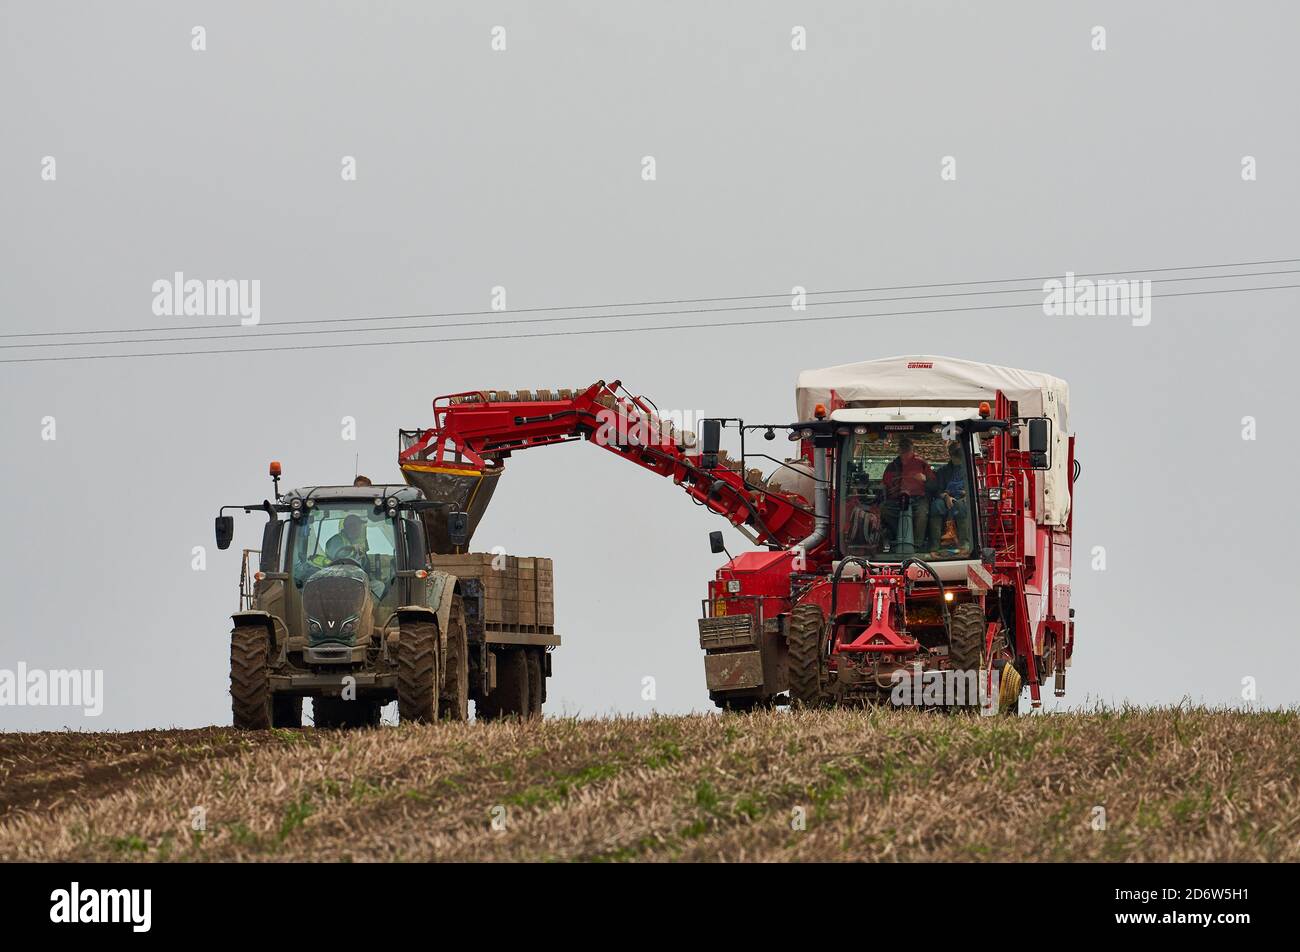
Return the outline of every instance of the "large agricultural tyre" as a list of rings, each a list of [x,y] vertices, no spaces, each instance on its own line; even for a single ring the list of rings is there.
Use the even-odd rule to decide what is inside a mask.
[[[481,719],[490,720],[512,716],[525,716],[529,710],[530,699],[528,664],[525,650],[521,648],[511,648],[500,652],[497,658],[497,686],[479,706],[478,715]]]
[[[436,624],[428,621],[400,625],[397,656],[398,662],[398,695],[399,717],[402,722],[431,723],[437,718],[441,684],[439,633]]]
[[[819,606],[811,604],[799,604],[791,612],[787,626],[788,678],[792,707],[819,707],[826,700],[825,619]]]
[[[302,726],[303,712],[303,699],[298,696],[283,694],[273,694],[272,703],[272,725],[277,728],[296,728]]]
[[[242,730],[265,730],[273,726],[272,692],[270,686],[268,661],[269,641],[266,629],[260,626],[236,626],[231,633],[230,689],[234,728]]]
[[[528,716],[532,718],[540,718],[542,714],[542,709],[544,698],[545,679],[543,661],[540,648],[525,649],[528,671],[529,695]]]
[[[958,606],[951,614],[950,623],[949,660],[951,668],[957,672],[976,671],[978,678],[983,678],[983,656],[987,631],[987,623],[983,608],[978,604],[970,602]],[[966,705],[954,705],[959,709],[979,709],[978,695],[973,701],[968,698]]]
[[[347,700],[340,697],[316,697],[313,702],[314,725],[318,729],[340,729],[373,727],[379,725],[383,706],[378,701],[362,699]]]
[[[469,717],[469,657],[466,631],[463,619],[463,610],[459,598],[454,598],[451,606],[448,629],[447,662],[439,704],[439,714],[442,719],[465,722]]]

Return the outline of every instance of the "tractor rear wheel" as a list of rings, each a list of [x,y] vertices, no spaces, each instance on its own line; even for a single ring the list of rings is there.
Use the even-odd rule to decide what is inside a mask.
[[[400,625],[398,651],[398,680],[397,689],[400,721],[429,723],[436,720],[441,686],[439,631],[433,622],[416,622]]]
[[[959,606],[952,612],[950,622],[949,662],[953,670],[960,673],[975,671],[978,678],[984,678],[983,667],[983,656],[987,631],[987,624],[983,608],[977,604],[968,602]],[[977,708],[980,704],[977,696],[974,700],[968,699],[962,707]]]
[[[378,701],[358,699],[348,700],[338,697],[318,697],[313,700],[313,716],[314,724],[317,729],[339,729],[373,727],[379,726],[382,706]]]
[[[275,728],[296,728],[302,726],[303,699],[297,696],[282,694],[274,694],[272,701],[272,723]]]
[[[273,726],[272,694],[270,687],[268,660],[269,640],[266,629],[260,626],[237,626],[231,632],[231,645],[230,690],[234,728],[242,730],[265,730]]]
[[[825,620],[821,608],[812,604],[801,604],[794,607],[787,623],[788,678],[792,707],[818,707],[825,699],[826,672],[825,649]]]
[[[462,607],[459,598],[454,598],[451,606],[448,630],[447,665],[439,706],[440,718],[456,721],[466,721],[469,717],[469,681],[468,668],[469,660],[466,629],[464,624]]]

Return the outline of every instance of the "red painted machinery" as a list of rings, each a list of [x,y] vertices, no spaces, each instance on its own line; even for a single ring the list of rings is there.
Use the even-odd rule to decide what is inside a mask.
[[[432,428],[401,431],[400,464],[406,481],[468,513],[472,533],[512,452],[582,438],[673,481],[697,502],[724,517],[761,549],[731,557],[710,582],[699,629],[710,696],[721,708],[742,709],[787,702],[805,706],[860,701],[1015,712],[1025,685],[1036,708],[1048,677],[1061,697],[1074,641],[1070,591],[1074,437],[1067,434],[1067,385],[1052,376],[941,357],[900,357],[805,372],[798,380],[798,423],[750,425],[737,418],[704,418],[699,438],[661,416],[651,402],[603,380],[579,391],[474,391],[436,398]],[[798,450],[785,460],[750,450],[756,432],[769,442],[782,430]],[[733,458],[719,446],[723,430],[735,431],[741,452]],[[777,464],[771,473],[748,466],[756,458]],[[710,534],[714,552],[725,551],[721,532]]]

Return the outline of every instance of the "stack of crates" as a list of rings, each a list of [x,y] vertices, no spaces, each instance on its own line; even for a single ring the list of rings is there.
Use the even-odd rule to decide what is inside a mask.
[[[434,554],[429,557],[432,567],[463,578],[476,578],[482,581],[485,599],[484,609],[485,621],[489,630],[554,633],[554,613],[553,562],[550,558],[513,556],[489,553],[465,553],[461,554]]]

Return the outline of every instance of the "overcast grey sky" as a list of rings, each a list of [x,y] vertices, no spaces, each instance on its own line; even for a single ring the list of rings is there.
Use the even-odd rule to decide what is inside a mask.
[[[152,283],[172,275],[261,281],[261,326],[238,332],[251,346],[289,320],[487,310],[493,286],[506,287],[510,308],[857,288],[1271,260],[1299,255],[1298,7],[1290,3],[275,3],[4,3],[0,8],[0,314],[5,334],[209,324],[227,329],[238,321],[155,316]],[[106,695],[101,717],[61,708],[0,708],[0,729],[186,726],[228,722],[228,613],[235,608],[239,545],[257,545],[259,519],[242,519],[235,549],[219,554],[210,537],[216,507],[268,496],[267,460],[282,460],[288,485],[349,481],[354,470],[395,480],[396,429],[428,424],[433,396],[471,388],[571,387],[616,377],[663,407],[772,421],[791,418],[798,370],[895,354],[936,353],[1051,372],[1068,380],[1082,476],[1075,495],[1077,644],[1068,701],[1241,703],[1242,678],[1256,677],[1261,705],[1300,703],[1300,639],[1291,606],[1300,452],[1289,421],[1296,392],[1297,289],[1154,300],[1149,327],[1116,317],[1049,318],[1033,307],[845,321],[269,353],[0,364],[0,470],[6,491],[0,667],[102,668]],[[515,457],[475,543],[555,558],[559,649],[548,711],[584,715],[708,709],[695,625],[705,584],[718,564],[705,537],[721,525],[672,486],[591,446],[570,445]],[[305,343],[483,336],[471,327],[280,339]],[[504,327],[514,332],[697,322],[699,315]],[[1297,275],[1153,286],[1154,292],[1300,283]],[[78,349],[0,349],[0,358],[139,352],[144,346]],[[880,310],[1040,300],[1033,294],[876,307]],[[1258,439],[1242,440],[1242,417],[1256,417]],[[791,50],[793,27],[806,28],[807,50]],[[1094,546],[1105,546],[1106,570],[1089,568]],[[190,568],[197,545],[207,546],[206,571]],[[341,439],[343,417],[356,418],[356,441]],[[956,158],[956,180],[940,178],[943,157]],[[657,701],[641,699],[645,676],[656,678]],[[655,157],[656,180],[642,180],[642,157]],[[344,155],[356,158],[356,181],[340,175]],[[43,417],[55,417],[57,439],[42,440]],[[505,27],[506,50],[492,50],[493,27]],[[1243,156],[1254,156],[1257,179],[1243,180]],[[206,50],[192,49],[194,26],[205,28]]]

